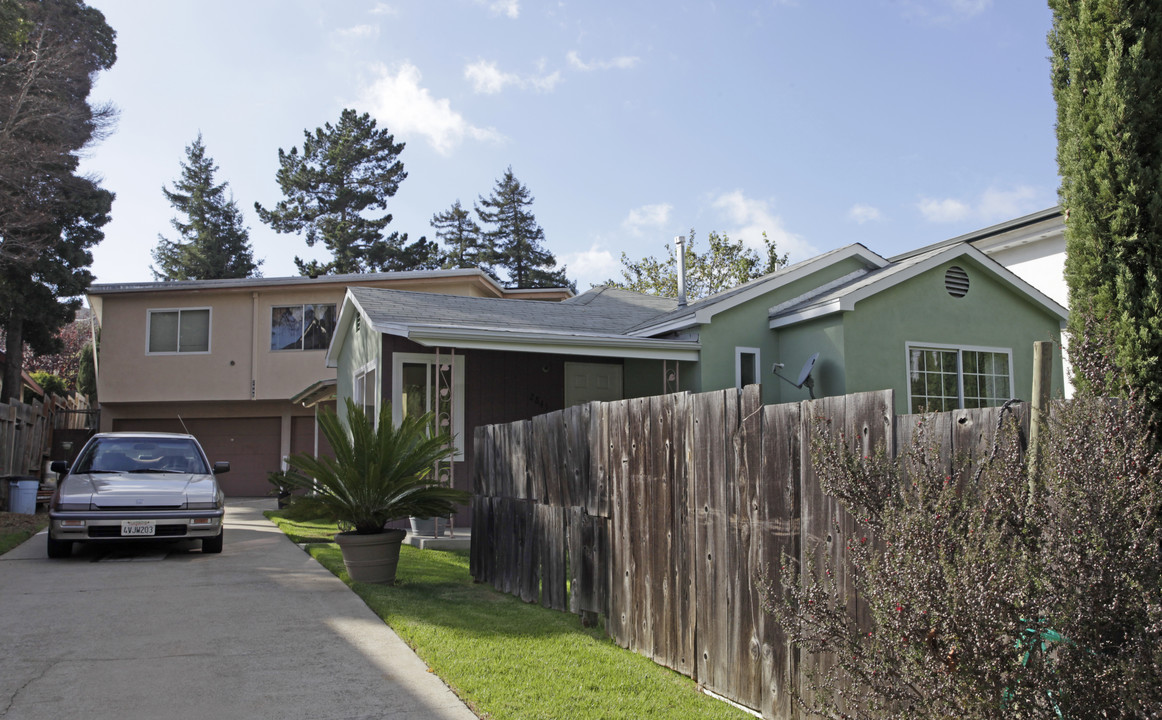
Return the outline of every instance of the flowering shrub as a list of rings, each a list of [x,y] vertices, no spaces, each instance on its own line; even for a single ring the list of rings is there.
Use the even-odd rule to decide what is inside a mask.
[[[1018,424],[1006,412],[992,454],[976,462],[942,460],[928,419],[919,425],[911,446],[893,460],[882,451],[863,458],[824,425],[812,447],[812,461],[824,491],[836,497],[854,521],[855,534],[832,531],[845,542],[845,567],[837,568],[809,547],[807,566],[785,557],[776,576],[764,580],[766,606],[801,653],[802,686],[788,682],[802,710],[827,718],[1162,718],[1162,466],[1144,409],[1132,400],[1117,403],[1085,397],[1060,408],[1047,427],[1042,474],[1037,482],[1029,479]]]

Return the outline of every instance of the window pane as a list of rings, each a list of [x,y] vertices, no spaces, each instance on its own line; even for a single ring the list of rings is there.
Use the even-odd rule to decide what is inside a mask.
[[[180,334],[178,352],[207,352],[209,348],[210,310],[189,310],[181,311],[179,328]]]
[[[335,324],[335,304],[321,304],[319,305],[305,305],[303,311],[303,321],[304,327],[302,349],[307,350],[320,349],[324,350],[329,347]]]
[[[978,357],[978,353],[967,351],[963,353],[962,358],[964,366],[962,371],[966,374],[974,373],[978,372],[977,364]]]
[[[402,369],[402,412],[404,417],[422,414],[430,408],[430,396],[431,387],[429,370],[431,366],[425,363],[404,363]]]
[[[170,312],[150,312],[149,317],[149,344],[148,351],[152,353],[177,352],[178,328],[178,311]]]
[[[741,353],[739,358],[740,366],[740,376],[741,386],[745,386],[757,383],[755,370],[756,358],[755,353]]]
[[[271,350],[281,350],[302,349],[302,306],[272,307]]]

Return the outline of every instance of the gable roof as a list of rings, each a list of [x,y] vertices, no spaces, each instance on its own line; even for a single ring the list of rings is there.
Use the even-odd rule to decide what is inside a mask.
[[[682,307],[676,307],[669,312],[649,319],[627,330],[631,336],[645,337],[682,330],[698,325],[710,323],[714,315],[737,306],[804,277],[837,262],[853,258],[860,260],[869,270],[887,265],[888,261],[861,244],[856,243],[830,251],[788,266],[729,290],[712,295]]]
[[[900,254],[888,259],[895,262],[936,249],[962,244],[970,244],[987,253],[995,252],[1060,234],[1064,231],[1064,215],[1060,205],[1036,212]]]
[[[628,328],[672,308],[677,301],[610,288],[597,288],[557,304],[511,299],[467,297],[376,288],[349,287],[340,312],[336,334],[327,355],[328,367],[338,362],[335,356],[358,312],[375,331],[407,338],[422,345],[464,348],[522,350],[553,353],[664,359],[698,360],[697,342],[632,338],[623,333]]]
[[[851,279],[837,287],[824,288],[771,308],[769,327],[775,329],[835,313],[853,310],[858,302],[954,259],[966,257],[974,261],[1001,282],[1015,289],[1050,314],[1055,315],[1064,323],[1068,318],[1068,312],[1060,305],[970,244],[961,242],[953,245],[939,244],[923,252],[904,257],[887,266]]]

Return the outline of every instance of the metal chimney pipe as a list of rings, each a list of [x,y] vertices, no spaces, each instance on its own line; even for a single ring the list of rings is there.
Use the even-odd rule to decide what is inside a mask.
[[[677,256],[677,303],[678,307],[683,307],[687,306],[686,287],[685,244],[685,236],[678,236],[674,239]]]

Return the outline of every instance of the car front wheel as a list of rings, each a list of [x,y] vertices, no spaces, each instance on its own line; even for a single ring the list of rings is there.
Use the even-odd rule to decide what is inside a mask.
[[[223,548],[224,530],[216,536],[212,538],[206,538],[202,540],[202,553],[221,553]]]
[[[70,557],[72,549],[72,541],[66,540],[59,540],[53,539],[50,534],[47,541],[47,554],[49,558],[56,559],[66,558]]]

